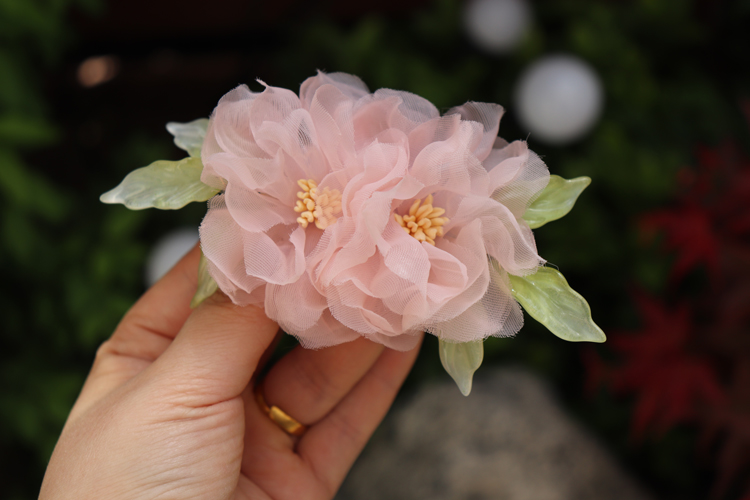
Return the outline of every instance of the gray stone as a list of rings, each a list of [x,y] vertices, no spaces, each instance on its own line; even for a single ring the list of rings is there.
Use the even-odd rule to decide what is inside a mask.
[[[519,369],[494,370],[476,380],[470,397],[463,397],[453,383],[442,383],[425,387],[389,415],[368,447],[353,468],[337,496],[337,500],[413,500],[417,499],[504,500],[646,500],[651,498],[616,464],[614,460],[583,428],[569,418],[556,402],[548,386],[536,376]]]

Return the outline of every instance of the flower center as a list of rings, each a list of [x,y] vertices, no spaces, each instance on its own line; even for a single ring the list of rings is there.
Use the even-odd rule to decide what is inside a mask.
[[[297,218],[297,222],[305,229],[309,223],[314,223],[320,229],[324,229],[336,222],[337,218],[341,213],[341,193],[335,189],[332,190],[327,187],[320,191],[315,181],[311,179],[300,179],[297,184],[304,190],[297,193],[298,200],[293,211],[300,213],[300,217]]]
[[[395,219],[405,231],[419,241],[435,245],[435,238],[444,234],[443,226],[450,221],[445,217],[441,217],[445,212],[443,208],[432,207],[433,197],[431,194],[425,198],[424,203],[418,199],[411,206],[407,215],[394,214]]]

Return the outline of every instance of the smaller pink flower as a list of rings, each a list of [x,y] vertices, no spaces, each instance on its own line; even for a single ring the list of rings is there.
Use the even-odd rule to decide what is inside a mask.
[[[516,334],[523,324],[521,309],[511,295],[508,276],[533,274],[544,261],[538,256],[532,232],[522,217],[532,200],[549,182],[547,167],[521,140],[510,144],[496,137],[503,109],[495,104],[467,103],[441,116],[431,103],[413,94],[385,89],[371,93],[357,77],[341,73],[319,74],[303,82],[299,96],[288,90],[270,87],[257,94],[242,85],[223,97],[212,115],[202,151],[203,182],[224,191],[210,202],[209,210],[201,226],[201,242],[213,279],[237,305],[256,304],[306,347],[317,348],[343,343],[362,336],[396,349],[405,350],[416,344],[420,332],[427,331],[447,341],[463,342]]]

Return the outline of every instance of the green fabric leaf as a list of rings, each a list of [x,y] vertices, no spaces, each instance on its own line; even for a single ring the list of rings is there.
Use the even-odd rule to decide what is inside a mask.
[[[218,285],[208,272],[208,261],[201,251],[201,254],[198,271],[198,283],[197,290],[191,302],[190,307],[194,309],[198,307],[203,301],[217,291]]]
[[[454,343],[446,342],[441,339],[439,341],[439,353],[441,362],[444,368],[457,384],[459,389],[464,396],[468,396],[471,393],[473,373],[480,367],[483,360],[483,342],[479,341],[462,343]]]
[[[101,202],[113,204],[120,203],[131,209],[137,210],[153,207],[161,209],[179,209],[191,202],[198,201],[206,201],[220,191],[206,185],[200,181],[203,166],[199,158],[190,157],[179,161],[157,161],[148,166],[136,170],[127,175],[123,181],[116,187],[100,197]]]
[[[176,146],[188,152],[191,157],[200,157],[201,150],[206,133],[209,120],[202,118],[187,123],[171,122],[167,123],[166,128],[174,137],[174,142]]]
[[[591,179],[585,176],[567,180],[561,177],[555,175],[551,175],[550,180],[547,186],[525,212],[523,218],[529,225],[533,229],[540,227],[548,222],[559,219],[566,215],[573,207],[578,197],[582,192],[590,183]]]
[[[606,337],[603,331],[593,322],[589,305],[582,296],[571,288],[561,273],[554,269],[547,267],[542,267],[535,274],[524,277],[509,275],[512,286],[512,293],[514,297],[532,317],[541,323],[557,336],[568,341],[579,341],[604,342]]]

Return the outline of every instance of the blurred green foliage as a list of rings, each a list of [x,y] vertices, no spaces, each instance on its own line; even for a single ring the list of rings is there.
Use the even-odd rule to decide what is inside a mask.
[[[553,173],[568,178],[586,175],[594,180],[570,214],[535,231],[539,252],[563,272],[572,286],[590,301],[595,321],[606,331],[631,326],[636,320],[625,289],[634,284],[658,294],[665,287],[668,265],[639,243],[633,220],[638,214],[664,203],[673,195],[676,171],[690,162],[694,146],[732,136],[746,140],[746,130],[735,100],[747,94],[748,74],[744,70],[728,76],[710,70],[711,51],[724,46],[714,30],[696,20],[696,1],[635,0],[612,2],[581,0],[540,0],[533,3],[535,23],[519,48],[503,59],[483,54],[468,43],[461,24],[461,3],[457,0],[438,0],[410,19],[370,16],[345,25],[322,18],[289,23],[281,37],[286,42],[268,54],[267,66],[280,79],[269,84],[294,88],[317,69],[355,73],[373,89],[387,86],[425,96],[443,111],[469,100],[497,102],[509,109],[499,132],[507,140],[526,139],[513,114],[513,87],[522,69],[543,54],[573,52],[590,63],[603,80],[606,101],[604,114],[595,129],[581,141],[566,147],[549,147],[529,137],[530,146],[544,158]],[[88,165],[81,184],[73,185],[49,165],[43,170],[28,163],[35,151],[58,146],[73,134],[54,125],[42,81],[75,40],[65,18],[73,7],[91,13],[102,7],[100,0],[0,0],[0,256],[2,279],[0,351],[0,480],[4,499],[34,498],[48,457],[96,349],[142,290],[142,269],[148,246],[163,228],[180,223],[197,224],[206,208],[197,203],[177,213],[139,212],[98,204],[98,195],[117,184],[129,170],[177,155],[167,133],[153,138],[142,130],[128,130],[109,151],[104,164]],[[522,333],[514,339],[489,339],[485,346],[486,363],[522,363],[553,379],[582,419],[604,435],[630,467],[640,472],[664,498],[700,498],[704,480],[690,452],[696,437],[687,430],[674,431],[662,442],[635,449],[627,439],[629,404],[602,393],[588,402],[582,396],[581,344],[566,344],[529,319]],[[724,56],[741,63],[748,40],[742,25],[750,14],[749,1],[722,6],[722,40],[730,40]],[[445,377],[437,353],[437,340],[429,338],[408,386],[412,390],[432,377]],[[189,118],[208,115],[208,108]]]
[[[136,297],[141,280],[139,272],[145,247],[132,237],[138,220],[128,213],[86,210],[76,191],[60,187],[27,163],[26,154],[52,145],[63,136],[51,120],[42,85],[44,74],[57,64],[73,38],[65,19],[71,7],[93,13],[99,6],[98,0],[0,0],[0,242],[0,260],[2,264],[0,359],[0,481],[5,499],[35,498],[43,468],[83,381],[82,360],[89,365],[92,351],[112,329],[113,319],[122,315]]]

